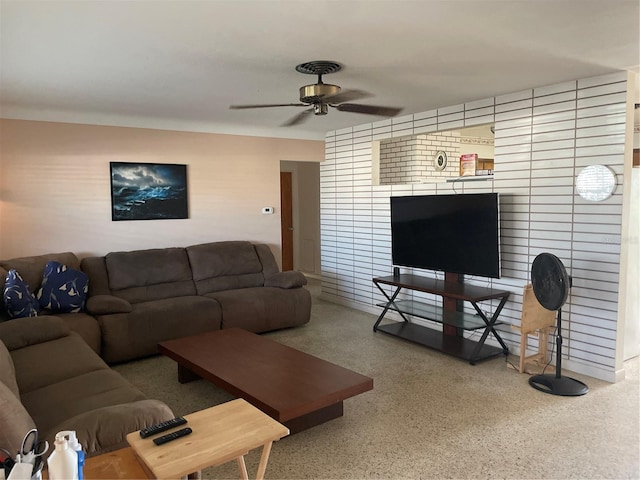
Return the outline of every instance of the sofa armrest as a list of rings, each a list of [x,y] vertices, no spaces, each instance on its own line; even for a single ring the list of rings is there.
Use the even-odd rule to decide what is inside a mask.
[[[26,432],[35,427],[35,423],[19,399],[6,385],[0,382],[0,447],[12,453],[19,451],[22,440]]]
[[[307,279],[301,272],[295,271],[288,271],[284,272],[279,272],[268,277],[265,280],[264,287],[274,287],[286,289],[297,288],[307,284]]]
[[[84,448],[88,457],[97,455],[128,446],[126,438],[127,434],[170,419],[175,416],[169,407],[159,400],[147,399],[127,403],[108,406],[81,413],[49,429],[43,436],[52,446],[56,432],[63,430],[76,430],[77,438]]]
[[[94,315],[101,315],[123,313],[128,313],[133,310],[132,305],[127,300],[111,295],[96,295],[88,298],[86,305],[86,308],[88,312]]]
[[[29,317],[14,319],[0,323],[0,337],[9,351],[15,350],[29,346],[54,340],[70,335],[70,330],[63,320],[55,316],[46,315],[44,316]]]

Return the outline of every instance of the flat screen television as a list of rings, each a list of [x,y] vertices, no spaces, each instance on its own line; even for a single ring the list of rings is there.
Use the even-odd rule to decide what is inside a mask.
[[[499,200],[497,193],[481,193],[477,194],[431,195],[391,197],[392,260],[394,265],[495,278],[500,278],[500,261]]]

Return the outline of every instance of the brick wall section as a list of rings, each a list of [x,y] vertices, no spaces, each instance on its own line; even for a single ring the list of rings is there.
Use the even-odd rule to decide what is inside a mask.
[[[461,147],[460,142],[460,131],[450,131],[434,134],[424,134],[407,137],[403,137],[380,141],[380,185],[424,183],[435,180],[459,176],[459,160]],[[448,159],[446,168],[440,171],[435,168],[434,161],[436,153],[441,150],[445,151]]]

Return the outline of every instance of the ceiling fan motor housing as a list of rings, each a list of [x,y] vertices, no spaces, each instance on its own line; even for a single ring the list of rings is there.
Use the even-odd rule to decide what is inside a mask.
[[[335,95],[340,92],[341,88],[339,86],[330,84],[318,83],[320,84],[305,85],[299,89],[300,97],[300,102],[312,104],[321,103],[323,97],[329,97]]]

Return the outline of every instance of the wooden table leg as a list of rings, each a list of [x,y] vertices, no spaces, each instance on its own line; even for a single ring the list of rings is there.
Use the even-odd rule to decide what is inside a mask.
[[[178,364],[178,380],[180,384],[186,383],[197,380],[201,378],[190,370]]]
[[[244,460],[244,456],[240,456],[236,458],[238,465],[240,474],[240,478],[243,480],[248,480],[248,475],[245,462]]]
[[[263,480],[266,469],[267,463],[269,458],[270,452],[273,442],[267,442],[263,447],[262,453],[257,473],[256,478],[258,480]]]

